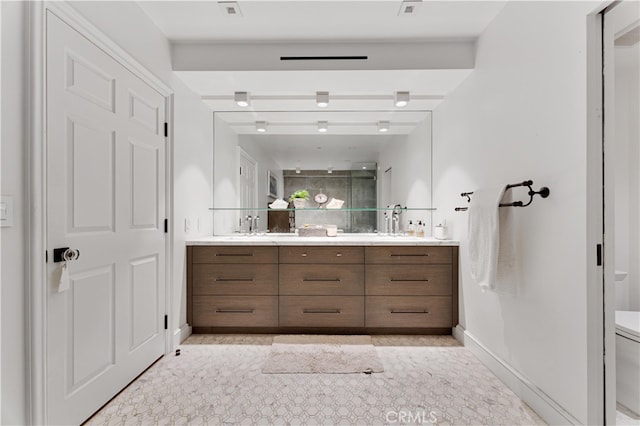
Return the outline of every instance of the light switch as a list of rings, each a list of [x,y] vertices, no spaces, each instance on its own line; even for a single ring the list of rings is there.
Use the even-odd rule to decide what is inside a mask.
[[[14,207],[13,198],[12,196],[0,196],[0,227],[9,227],[13,226]]]

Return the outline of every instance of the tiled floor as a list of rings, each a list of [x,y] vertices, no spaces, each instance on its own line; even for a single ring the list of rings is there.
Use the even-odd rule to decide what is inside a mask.
[[[385,369],[384,373],[364,374],[261,374],[261,367],[269,352],[272,335],[193,335],[181,347],[181,356],[170,355],[163,358],[89,420],[90,425],[143,424],[305,424],[375,425],[380,424],[489,424],[493,425],[544,424],[542,420],[503,384],[468,351],[449,336],[375,336],[373,342]]]

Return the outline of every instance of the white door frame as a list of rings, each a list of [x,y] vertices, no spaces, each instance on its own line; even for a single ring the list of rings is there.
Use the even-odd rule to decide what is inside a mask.
[[[602,148],[604,153],[604,202],[603,206],[604,222],[604,295],[603,299],[604,313],[603,317],[605,354],[604,358],[605,366],[604,380],[605,424],[616,424],[616,352],[615,337],[616,333],[615,312],[615,183],[614,163],[615,153],[615,117],[615,96],[611,93],[615,93],[615,53],[613,47],[616,35],[613,31],[622,32],[637,24],[638,20],[637,10],[630,13],[630,9],[637,8],[638,4],[634,2],[625,1],[614,3],[604,11],[603,44],[603,103],[604,111]]]
[[[602,96],[604,88],[612,85],[611,76],[604,68],[606,56],[612,54],[605,49],[603,54],[604,15],[619,4],[619,0],[613,1],[607,0],[595,11],[587,17],[587,193],[587,325],[587,383],[588,387],[587,400],[587,424],[615,424],[616,412],[615,381],[615,342],[612,335],[615,329],[614,308],[614,297],[611,291],[605,291],[615,286],[613,192],[611,187],[614,175],[611,167],[605,167],[604,160],[613,156],[613,146],[607,139],[610,135],[609,123],[605,122],[606,110],[613,111],[613,105]],[[597,262],[597,245],[600,245],[600,266]]]
[[[46,79],[45,71],[46,57],[46,14],[49,9],[65,22],[166,98],[166,121],[173,128],[173,90],[156,77],[134,58],[116,44],[66,2],[33,1],[28,3],[29,13],[29,82],[28,147],[27,151],[28,171],[27,207],[28,215],[26,266],[27,270],[27,298],[28,302],[26,328],[27,338],[27,369],[28,405],[27,421],[31,424],[46,424],[46,379],[47,375],[46,356],[47,317],[46,288],[47,281],[45,251],[47,247],[46,237],[47,233],[46,176]],[[173,212],[173,142],[171,131],[166,142],[166,177],[167,181],[166,211],[170,224]],[[170,228],[165,246],[167,263],[166,268],[166,313],[171,315],[172,297],[172,277],[171,273],[173,232]],[[165,354],[172,348],[172,342],[170,330],[165,330]]]
[[[604,337],[602,329],[603,321],[603,267],[597,263],[597,247],[602,248],[603,240],[602,180],[603,176],[602,155],[602,15],[597,12],[587,17],[587,167],[586,186],[587,190],[586,217],[587,221],[586,236],[586,261],[587,269],[586,296],[587,302],[586,311],[587,364],[585,373],[587,374],[587,424],[604,424],[604,370],[603,345]]]

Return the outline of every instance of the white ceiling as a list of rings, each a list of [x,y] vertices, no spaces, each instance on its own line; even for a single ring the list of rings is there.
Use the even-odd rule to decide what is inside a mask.
[[[235,67],[228,70],[209,68],[183,68],[175,73],[215,112],[226,112],[220,115],[239,135],[254,135],[283,165],[312,159],[324,168],[331,161],[342,161],[344,167],[352,161],[374,161],[380,146],[398,135],[410,133],[419,119],[400,112],[417,111],[423,116],[435,107],[472,72],[472,65],[453,69],[448,66],[403,67],[396,63],[386,69],[322,70],[311,65],[305,69],[291,68],[285,71]],[[474,41],[504,6],[507,1],[422,1],[416,13],[410,16],[398,16],[402,0],[238,0],[242,17],[227,17],[215,0],[201,1],[138,1],[139,5],[170,41],[182,47],[208,44],[232,45],[231,53],[237,55],[237,45],[252,46],[259,52],[283,44],[320,43],[343,47],[348,43],[398,43],[396,52],[408,59],[414,56],[416,43]],[[407,107],[399,109],[392,104],[394,91],[409,91],[412,99]],[[234,91],[249,91],[252,99],[249,109],[238,107],[233,101]],[[321,109],[314,104],[316,91],[328,91],[330,96],[329,108]],[[381,137],[375,124],[382,119],[391,121],[391,131]],[[329,133],[318,136],[316,124],[318,120],[329,121]],[[268,121],[268,134],[256,134],[255,121]],[[451,51],[443,53],[441,64],[447,64],[455,54]],[[309,135],[310,144],[300,144],[300,135]],[[255,60],[249,54],[237,63],[250,63]],[[388,65],[396,55],[385,53]],[[353,152],[358,152],[361,158],[355,160]],[[216,56],[206,55],[207,59],[215,61]],[[315,168],[310,164],[302,164],[303,168]]]
[[[408,135],[415,129],[416,125],[428,118],[429,113],[425,111],[328,111],[320,113],[316,111],[283,111],[277,112],[268,111],[264,112],[216,112],[216,115],[229,125],[234,132],[240,135],[248,135],[265,136],[256,130],[256,121],[267,121],[267,133],[271,135],[318,135],[318,121],[325,121],[329,122],[328,131],[322,135],[324,141],[331,136],[362,135],[377,136],[382,134],[378,129],[378,121],[387,121],[391,124],[389,130],[383,135]]]
[[[369,0],[365,1],[333,0],[298,1],[240,0],[238,3],[243,17],[234,18],[225,16],[216,1],[140,1],[140,6],[171,41],[220,41],[224,42],[269,41],[367,41],[457,39],[475,39],[503,7],[505,1],[424,1],[414,16],[398,16],[401,0]]]
[[[247,135],[241,136],[241,146],[243,139],[248,138],[263,146],[269,146],[269,152],[282,169],[294,170],[297,166],[305,170],[326,170],[329,166],[337,170],[350,170],[356,168],[358,163],[377,163],[379,159],[379,154],[385,145],[395,140],[399,136],[365,136],[361,135],[341,136],[318,135],[316,131],[316,135],[293,136],[289,135],[268,135],[253,136]]]

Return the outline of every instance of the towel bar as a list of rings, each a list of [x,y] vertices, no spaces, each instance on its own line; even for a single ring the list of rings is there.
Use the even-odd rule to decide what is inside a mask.
[[[534,181],[530,180],[527,180],[520,183],[506,185],[506,189],[525,186],[529,188],[528,194],[530,198],[526,203],[520,201],[516,201],[509,203],[502,203],[498,205],[501,207],[525,207],[529,206],[532,202],[535,195],[539,195],[543,198],[547,198],[550,194],[550,189],[547,187],[543,187],[538,191],[534,191],[532,187]],[[468,202],[470,202],[473,192],[464,192],[460,194],[462,197],[466,197]],[[454,211],[467,211],[469,207],[456,207]]]

